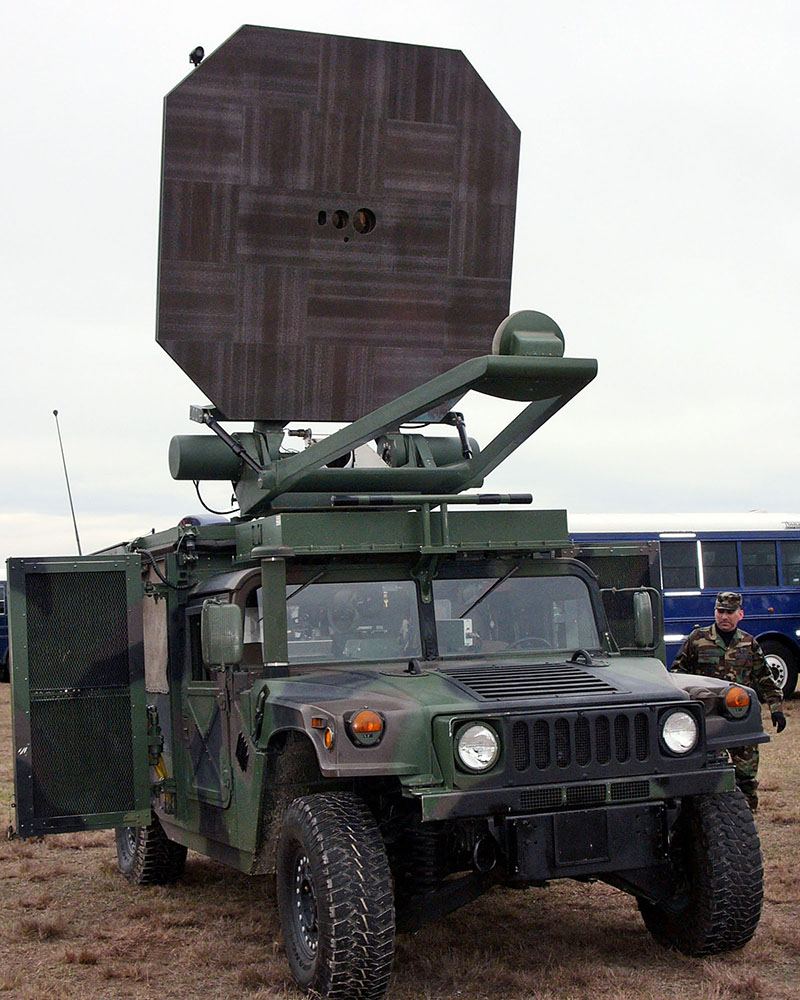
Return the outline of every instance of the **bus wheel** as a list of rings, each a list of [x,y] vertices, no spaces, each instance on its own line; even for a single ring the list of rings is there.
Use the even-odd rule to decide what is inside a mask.
[[[796,654],[784,644],[776,640],[766,639],[760,643],[768,664],[779,687],[782,688],[784,697],[788,699],[795,691],[798,680],[798,663]]]

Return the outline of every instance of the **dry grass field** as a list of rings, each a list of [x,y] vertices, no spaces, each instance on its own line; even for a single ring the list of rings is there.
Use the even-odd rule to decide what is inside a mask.
[[[520,893],[497,890],[415,936],[400,936],[390,1000],[465,998],[592,1000],[607,998],[715,1000],[777,1000],[800,997],[800,700],[787,705],[788,729],[762,752],[762,808],[758,816],[766,870],[766,903],[755,939],[743,951],[714,959],[692,960],[658,947],[646,933],[633,900],[605,886],[564,883]],[[50,837],[34,842],[0,840],[0,999],[51,1000],[134,998],[141,1000],[209,1000],[297,998],[283,961],[272,881],[245,877],[190,853],[185,879],[174,887],[134,889],[118,875],[111,832]],[[8,684],[0,686],[0,816],[4,829],[11,817],[12,783]]]

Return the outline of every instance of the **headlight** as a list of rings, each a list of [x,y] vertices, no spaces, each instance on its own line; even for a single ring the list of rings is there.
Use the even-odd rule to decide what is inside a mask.
[[[681,755],[688,753],[696,746],[699,735],[698,725],[693,716],[685,711],[679,710],[670,713],[663,719],[661,732],[663,741],[667,748],[673,753]]]
[[[497,761],[500,751],[500,743],[496,734],[488,725],[474,724],[468,726],[461,730],[456,739],[456,750],[459,761],[467,769],[473,771],[485,771],[491,768]]]

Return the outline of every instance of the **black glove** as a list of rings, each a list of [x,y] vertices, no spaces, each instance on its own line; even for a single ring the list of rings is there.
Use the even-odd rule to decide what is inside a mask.
[[[771,719],[772,723],[776,728],[777,733],[781,733],[785,729],[787,722],[786,718],[783,712],[778,710],[771,713]]]

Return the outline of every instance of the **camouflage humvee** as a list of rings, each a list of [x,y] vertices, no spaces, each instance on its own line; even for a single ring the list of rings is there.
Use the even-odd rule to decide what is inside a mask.
[[[476,350],[488,295],[506,295],[509,259],[475,278],[471,253],[416,262],[405,237],[351,250],[356,239],[391,230],[394,209],[385,198],[353,227],[317,266],[283,275],[284,333],[302,314],[312,328],[326,294],[363,286],[371,252],[375,281],[390,296],[376,312],[329,302],[332,330],[341,322],[367,354],[383,329],[412,309],[408,288],[425,288],[445,346],[428,351],[428,328],[417,345],[378,345],[388,368],[380,373],[329,341],[298,348],[303,367],[270,368],[274,346],[253,301],[280,263],[259,262],[253,239],[258,194],[291,173],[295,203],[310,210],[305,261],[315,259],[314,239],[328,217],[300,149],[277,148],[271,171],[254,166],[269,154],[267,118],[291,137],[288,91],[274,84],[283,67],[304,75],[291,91],[310,134],[395,137],[374,149],[408,155],[415,171],[393,167],[380,183],[409,207],[424,175],[441,194],[449,164],[465,164],[451,190],[469,190],[470,163],[492,159],[471,132],[457,150],[460,97],[482,123],[501,122],[484,141],[514,157],[512,129],[460,53],[247,27],[167,97],[159,335],[214,393],[217,406],[196,406],[191,415],[214,433],[173,438],[169,465],[175,479],[232,481],[240,513],[232,520],[193,517],[90,557],[9,560],[17,825],[21,836],[115,827],[120,871],[136,885],[179,879],[189,848],[246,873],[274,875],[287,958],[297,984],[327,998],[381,998],[390,978],[396,932],[414,931],[499,885],[524,887],[562,878],[601,880],[637,897],[646,926],[658,940],[696,956],[742,947],[755,932],[762,901],[762,862],[753,819],[734,782],[726,748],[766,741],[754,692],[713,679],[669,674],[654,654],[657,614],[645,589],[614,595],[628,605],[632,639],[621,652],[609,628],[596,576],[562,551],[570,545],[564,511],[511,509],[531,497],[468,492],[596,375],[594,360],[564,358],[564,339],[556,323],[539,312],[517,312],[500,324],[488,355]],[[377,407],[331,435],[290,452],[281,408],[292,405],[293,380],[306,383],[299,404],[316,420],[338,419],[369,396]],[[388,118],[371,109],[354,124],[321,112],[310,96],[334,92],[347,65],[367,74],[364,93],[385,95]],[[453,405],[468,389],[524,406],[482,450]],[[219,351],[203,329],[192,353],[181,339],[180,316],[239,309],[229,349]],[[223,150],[205,175],[189,154],[170,158],[172,132],[195,148]],[[461,297],[449,312],[431,303],[447,284],[435,277],[441,259]],[[504,215],[498,168],[474,173],[490,187],[493,219]],[[252,416],[253,432],[228,434],[221,421]],[[445,348],[462,318],[470,353]],[[400,66],[415,100],[390,91]],[[246,174],[233,198],[223,167]],[[214,300],[223,275],[242,282]],[[456,202],[446,240],[460,232]],[[243,112],[229,95],[245,92]],[[425,176],[425,142],[434,164]],[[325,206],[346,203],[327,192]],[[403,372],[396,359],[414,354]]]

